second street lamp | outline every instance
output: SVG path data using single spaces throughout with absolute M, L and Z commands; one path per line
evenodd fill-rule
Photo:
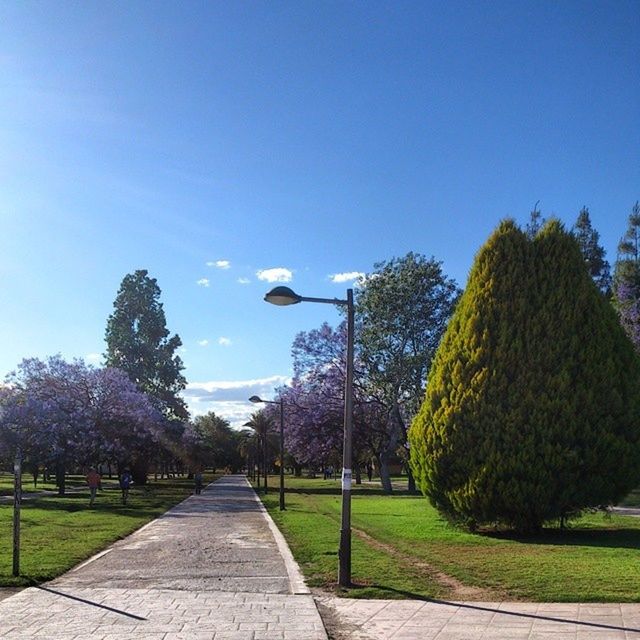
M 347 300 L 339 299 L 317 298 L 300 296 L 287 287 L 277 286 L 265 295 L 265 301 L 278 306 L 285 306 L 305 302 L 315 302 L 347 307 L 347 359 L 345 389 L 344 414 L 343 466 L 342 475 L 342 509 L 339 554 L 339 570 L 338 581 L 340 586 L 347 587 L 351 584 L 351 509 L 352 415 L 353 393 L 354 343 L 354 314 L 353 289 L 347 289 Z
M 258 396 L 255 395 L 249 398 L 249 401 L 253 403 L 258 403 L 275 404 L 280 406 L 280 417 L 279 440 L 280 473 L 279 502 L 279 507 L 281 511 L 285 510 L 284 479 L 284 404 L 282 398 L 278 401 L 270 401 L 262 399 Z

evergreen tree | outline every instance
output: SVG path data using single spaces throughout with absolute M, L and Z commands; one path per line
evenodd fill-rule
M 573 233 L 579 245 L 588 269 L 590 275 L 602 293 L 609 298 L 611 291 L 611 283 L 610 266 L 605 257 L 605 250 L 599 243 L 599 233 L 592 227 L 588 207 L 583 207 L 579 213 L 577 220 L 573 228 Z
M 612 309 L 587 274 L 577 242 L 556 220 L 546 224 L 534 239 L 530 239 L 509 220 L 500 225 L 477 256 L 467 286 L 444 335 L 433 362 L 423 405 L 410 430 L 413 468 L 421 489 L 447 518 L 471 526 L 502 523 L 522 531 L 537 531 L 544 522 L 569 516 L 585 508 L 615 503 L 640 481 L 640 363 L 623 332 Z
M 618 256 L 615 267 L 614 280 L 614 301 L 619 314 L 621 323 L 636 348 L 640 353 L 640 203 L 636 202 L 629 217 L 629 226 L 618 246 Z
M 526 226 L 525 233 L 530 239 L 534 238 L 544 224 L 545 220 L 542 216 L 541 212 L 538 208 L 539 201 L 537 201 L 533 209 L 530 213 L 530 217 L 529 221 Z
M 135 384 L 155 401 L 158 407 L 169 420 L 186 420 L 188 416 L 185 403 L 177 394 L 186 387 L 186 381 L 181 372 L 184 368 L 181 359 L 175 352 L 182 344 L 180 337 L 176 334 L 170 337 L 162 304 L 160 300 L 161 291 L 155 279 L 149 277 L 147 270 L 138 270 L 125 276 L 114 302 L 114 312 L 109 316 L 106 331 L 107 350 L 105 357 L 107 365 L 124 370 Z

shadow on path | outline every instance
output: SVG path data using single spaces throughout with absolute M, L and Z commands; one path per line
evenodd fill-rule
M 413 593 L 379 585 L 372 585 L 381 589 L 402 595 L 409 599 L 464 609 L 493 613 L 517 618 L 521 618 L 566 624 L 573 624 L 591 628 L 618 631 L 623 631 L 640 634 L 640 629 L 608 624 L 604 623 L 584 621 L 541 614 L 512 611 L 502 609 L 481 604 L 454 602 L 424 597 L 418 595 Z M 515 608 L 519 605 L 517 601 L 512 603 L 505 603 Z M 569 606 L 580 603 L 565 603 Z M 538 603 L 543 606 L 545 603 Z
M 98 603 L 65 593 L 63 592 L 39 585 L 35 585 L 34 588 L 56 595 L 99 608 L 140 621 L 145 621 L 148 619 L 123 611 Z

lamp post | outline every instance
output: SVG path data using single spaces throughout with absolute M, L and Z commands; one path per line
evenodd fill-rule
M 287 287 L 277 286 L 265 295 L 264 300 L 278 306 L 286 306 L 303 302 L 311 302 L 345 306 L 347 310 L 347 367 L 345 385 L 344 422 L 342 486 L 342 506 L 339 557 L 339 569 L 338 582 L 340 586 L 347 587 L 351 585 L 351 488 L 352 472 L 351 468 L 352 456 L 352 423 L 354 340 L 354 314 L 353 289 L 347 289 L 347 299 L 331 299 L 300 296 Z
M 281 511 L 285 510 L 284 479 L 284 404 L 282 399 L 275 401 L 264 400 L 255 395 L 249 398 L 249 401 L 253 403 L 258 403 L 275 404 L 280 406 L 279 446 L 280 468 L 280 472 L 279 503 L 279 507 Z
M 260 489 L 260 479 L 261 475 L 260 466 L 260 458 L 258 453 L 257 461 L 256 459 L 252 459 L 253 469 L 253 473 L 252 475 L 255 482 L 256 479 L 255 468 L 257 465 L 257 486 L 258 492 Z M 249 427 L 253 427 L 253 422 L 249 421 L 242 426 Z M 262 458 L 266 458 L 265 454 Z M 266 482 L 265 484 L 265 490 L 266 488 Z M 263 448 L 264 451 L 264 445 Z M 266 479 L 266 473 L 265 476 Z

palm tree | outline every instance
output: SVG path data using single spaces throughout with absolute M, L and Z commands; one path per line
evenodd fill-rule
M 252 480 L 256 481 L 255 468 L 256 462 L 260 460 L 260 454 L 261 450 L 258 433 L 250 429 L 242 429 L 237 436 L 237 442 L 238 452 L 241 457 L 246 460 L 247 470 L 247 474 Z
M 251 419 L 244 425 L 253 429 L 261 448 L 262 454 L 262 469 L 264 477 L 264 493 L 266 494 L 268 489 L 267 484 L 268 462 L 269 437 L 272 426 L 272 422 L 267 416 L 263 408 L 251 414 Z M 259 478 L 258 485 L 259 487 Z

